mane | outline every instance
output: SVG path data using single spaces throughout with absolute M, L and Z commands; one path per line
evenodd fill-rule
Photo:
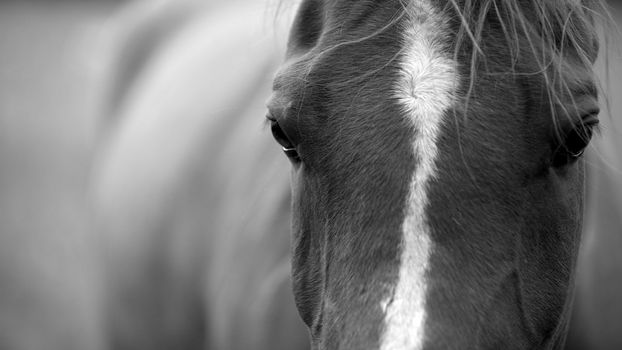
M 573 95 L 568 83 L 568 71 L 567 60 L 570 54 L 576 58 L 581 66 L 593 74 L 592 66 L 598 52 L 599 29 L 613 23 L 605 1 L 599 0 L 531 0 L 527 1 L 507 0 L 448 0 L 446 11 L 454 14 L 461 23 L 457 37 L 454 55 L 455 59 L 466 51 L 471 54 L 469 85 L 465 101 L 467 107 L 479 73 L 478 66 L 486 66 L 486 57 L 482 49 L 483 32 L 488 21 L 496 21 L 502 29 L 513 63 L 511 68 L 514 75 L 542 75 L 551 110 L 555 122 L 560 117 L 555 111 L 557 105 L 567 115 L 563 101 L 569 98 L 574 105 Z M 520 55 L 531 54 L 538 65 L 531 71 L 518 71 L 515 67 Z M 521 43 L 526 42 L 528 49 L 527 53 Z

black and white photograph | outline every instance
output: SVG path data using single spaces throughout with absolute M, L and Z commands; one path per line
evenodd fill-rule
M 622 1 L 608 0 L 0 0 L 0 350 L 622 350 Z

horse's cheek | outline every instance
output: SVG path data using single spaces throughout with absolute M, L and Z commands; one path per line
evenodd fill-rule
M 294 170 L 292 174 L 292 232 L 291 239 L 292 261 L 292 277 L 294 297 L 299 314 L 309 328 L 316 323 L 319 313 L 321 289 L 321 265 L 320 238 L 313 223 L 317 223 L 315 218 L 319 215 L 314 199 L 315 188 L 310 185 L 309 181 L 303 178 L 301 172 Z

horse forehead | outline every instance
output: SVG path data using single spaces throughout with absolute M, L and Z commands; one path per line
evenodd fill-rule
M 273 110 L 280 111 L 296 105 L 296 113 L 305 108 L 312 108 L 327 115 L 332 115 L 347 107 L 347 113 L 356 113 L 351 104 L 354 98 L 366 100 L 357 109 L 361 115 L 374 115 L 376 105 L 385 105 L 390 101 L 395 102 L 395 88 L 401 88 L 405 85 L 418 84 L 417 96 L 430 89 L 425 88 L 439 81 L 435 76 L 444 72 L 436 72 L 435 61 L 429 61 L 430 47 L 446 52 L 449 40 L 443 35 L 449 30 L 448 21 L 436 2 L 431 0 L 345 1 L 306 0 L 299 7 L 296 21 L 303 23 L 321 21 L 321 32 L 313 45 L 306 43 L 296 46 L 298 38 L 309 38 L 299 32 L 317 30 L 317 24 L 299 27 L 295 25 L 291 32 L 287 58 L 273 81 L 273 95 L 268 105 Z M 397 64 L 404 56 L 412 60 L 410 67 L 403 67 Z M 317 5 L 321 10 L 323 19 L 317 19 L 317 6 L 309 10 L 310 5 Z M 435 99 L 418 99 L 422 102 L 433 103 Z M 353 95 L 351 90 L 345 87 L 357 88 L 358 93 Z M 419 50 L 412 50 L 413 42 Z M 386 119 L 390 114 L 380 114 Z M 442 30 L 434 24 L 443 25 Z
M 291 29 L 286 62 L 281 67 L 274 80 L 273 91 L 285 90 L 303 86 L 307 88 L 311 80 L 314 85 L 320 81 L 325 83 L 351 77 L 351 75 L 365 75 L 365 70 L 377 69 L 378 62 L 387 63 L 403 45 L 401 30 L 398 25 L 404 6 L 401 0 L 381 1 L 362 0 L 358 1 L 331 0 L 303 0 L 299 6 L 295 22 Z M 382 42 L 377 41 L 382 36 Z
M 328 16 L 333 16 L 340 21 L 340 24 L 345 24 L 349 22 L 366 23 L 373 23 L 372 21 L 381 17 L 386 16 L 381 10 L 389 7 L 392 5 L 395 7 L 402 8 L 405 1 L 401 0 L 382 1 L 374 0 L 335 0 L 327 2 L 326 8 Z

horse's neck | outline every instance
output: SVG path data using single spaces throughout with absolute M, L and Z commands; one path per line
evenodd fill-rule
M 239 9 L 194 15 L 189 22 L 174 25 L 174 35 L 155 35 L 156 43 L 134 66 L 140 67 L 134 77 L 125 81 L 123 102 L 111 109 L 118 114 L 111 123 L 96 166 L 92 187 L 100 232 L 108 253 L 110 300 L 113 323 L 143 325 L 154 332 L 146 335 L 137 330 L 130 335 L 129 343 L 143 339 L 165 337 L 169 333 L 156 331 L 170 318 L 183 320 L 170 338 L 189 339 L 184 330 L 195 329 L 192 317 L 204 302 L 213 300 L 212 311 L 207 317 L 221 317 L 209 325 L 231 327 L 237 323 L 245 327 L 215 330 L 217 348 L 261 348 L 260 341 L 237 347 L 228 345 L 255 337 L 239 337 L 239 329 L 250 329 L 252 319 L 248 314 L 258 310 L 249 306 L 265 305 L 259 317 L 269 321 L 258 323 L 272 328 L 273 306 L 283 302 L 284 295 L 291 298 L 286 277 L 288 268 L 283 268 L 288 249 L 288 164 L 267 131 L 261 128 L 273 70 L 282 55 L 272 39 L 273 32 L 263 19 L 263 11 Z M 114 293 L 131 291 L 146 301 L 143 305 L 169 305 L 166 310 L 135 310 Z M 278 290 L 288 292 L 273 300 L 274 294 L 256 292 L 271 289 L 262 278 L 276 276 L 267 282 L 279 280 Z M 290 324 L 298 320 L 292 301 L 283 313 Z M 207 283 L 202 275 L 205 269 L 214 283 Z M 158 270 L 158 278 L 153 278 L 154 265 Z M 239 257 L 244 257 L 248 263 L 240 265 Z M 208 296 L 205 301 L 195 300 L 204 294 Z M 273 333 L 261 331 L 268 340 Z M 160 318 L 149 317 L 157 312 Z M 228 286 L 223 295 L 222 285 Z
M 226 132 L 232 121 L 242 118 L 244 113 L 255 114 L 255 122 L 248 121 L 259 129 L 263 108 L 257 101 L 265 100 L 269 92 L 270 70 L 276 60 L 273 42 L 264 33 L 263 21 L 256 11 L 229 11 L 222 13 L 208 13 L 195 19 L 177 31 L 174 40 L 169 40 L 142 64 L 141 72 L 128 89 L 122 105 L 118 106 L 118 122 L 112 130 L 100 163 L 99 193 L 104 197 L 122 197 L 129 202 L 143 197 L 138 191 L 148 192 L 154 203 L 166 203 L 165 197 L 184 180 L 179 177 L 188 172 L 189 167 L 197 166 L 204 153 L 205 141 L 211 131 L 220 128 L 217 133 Z M 126 190 L 130 183 L 135 184 L 130 191 Z

